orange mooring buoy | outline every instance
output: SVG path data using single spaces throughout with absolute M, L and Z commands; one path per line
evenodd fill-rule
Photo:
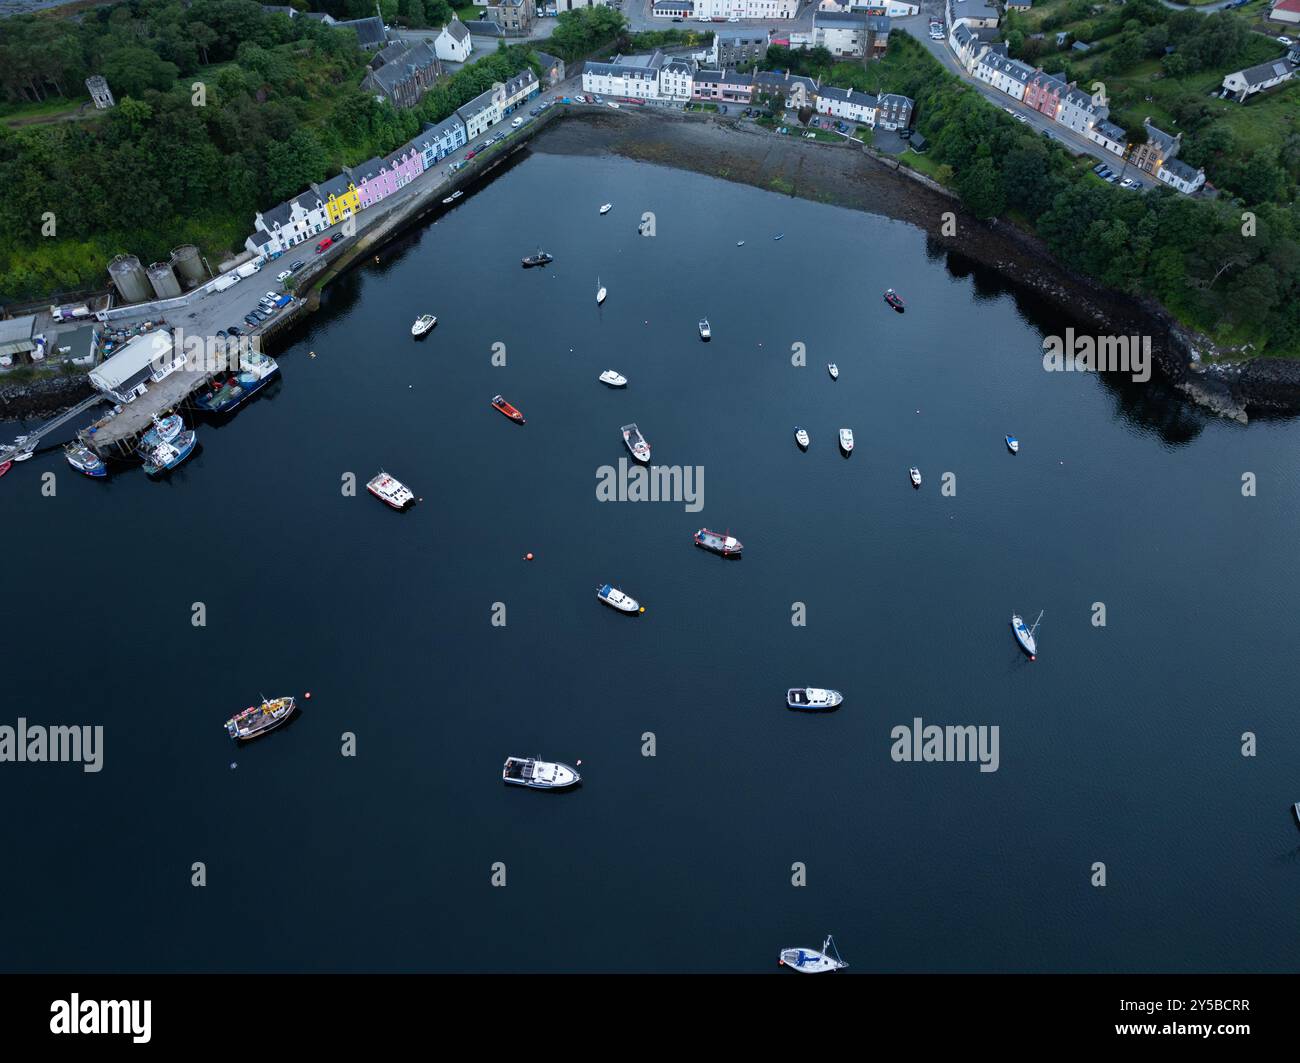
M 525 560 L 530 561 L 534 560 L 534 555 L 531 551 L 525 554 Z
M 304 699 L 306 700 L 310 700 L 311 696 L 312 696 L 310 691 L 309 691 L 304 694 Z

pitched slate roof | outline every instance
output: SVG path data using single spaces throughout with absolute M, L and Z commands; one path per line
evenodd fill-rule
M 358 165 L 348 169 L 354 183 L 359 186 L 369 180 L 373 179 L 378 176 L 383 165 L 383 161 L 376 156 Z
M 1296 68 L 1285 60 L 1278 60 L 1242 70 L 1237 73 L 1246 81 L 1247 85 L 1255 85 L 1278 78 L 1285 78 L 1291 76 Z
M 505 92 L 507 99 L 519 92 L 537 84 L 537 76 L 531 68 L 527 68 L 505 82 Z
M 386 41 L 387 35 L 383 22 L 377 15 L 366 18 L 336 22 L 337 28 L 344 28 L 353 30 L 357 37 L 359 45 L 364 48 L 376 46 Z
M 277 225 L 286 226 L 292 221 L 292 201 L 286 201 L 261 212 L 264 224 L 268 228 L 273 228 Z
M 1144 120 L 1144 128 L 1150 141 L 1153 142 L 1166 152 L 1176 151 L 1179 144 L 1179 138 L 1166 133 L 1151 124 L 1149 118 Z
M 330 195 L 341 196 L 346 193 L 352 182 L 347 173 L 341 173 L 316 186 L 321 199 L 327 201 Z
M 1103 120 L 1095 123 L 1093 127 L 1094 131 L 1113 141 L 1121 143 L 1125 142 L 1127 137 L 1126 131 L 1112 122 Z
M 431 125 L 426 125 L 423 132 L 415 139 L 420 143 L 425 143 L 431 140 L 440 140 L 450 135 L 454 134 L 454 130 L 459 127 L 463 130 L 464 122 L 456 113 L 441 122 Z
M 482 36 L 503 36 L 504 32 L 502 28 L 497 22 L 490 20 L 468 20 L 464 23 L 471 33 Z
M 877 98 L 857 90 L 830 86 L 825 86 L 819 90 L 819 96 L 840 101 L 855 106 L 876 108 Z
M 1200 174 L 1199 170 L 1178 159 L 1171 159 L 1162 163 L 1161 167 L 1183 181 L 1190 183 L 1194 182 Z
M 813 79 L 799 75 L 791 75 L 787 72 L 765 71 L 755 74 L 755 84 L 767 89 L 777 91 L 787 91 L 797 84 L 803 85 L 809 94 L 816 94 L 818 90 L 817 84 Z
M 457 17 L 453 17 L 453 19 L 442 29 L 458 42 L 462 42 L 469 39 L 470 35 L 469 29 Z
M 493 89 L 489 89 L 456 110 L 456 114 L 465 120 L 472 118 L 483 111 L 493 106 L 495 93 Z

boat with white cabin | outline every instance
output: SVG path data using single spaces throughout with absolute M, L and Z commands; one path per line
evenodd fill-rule
M 596 300 L 598 305 L 603 304 L 607 294 L 607 288 L 601 284 L 599 276 L 598 278 L 598 287 L 596 295 Z
M 789 708 L 808 710 L 825 710 L 837 708 L 844 701 L 843 696 L 840 692 L 824 688 L 807 687 L 803 688 L 790 688 L 787 693 L 787 704 Z
M 103 461 L 92 451 L 81 442 L 71 442 L 65 446 L 64 451 L 67 461 L 73 468 L 89 477 L 99 479 L 107 477 L 107 468 Z
M 230 737 L 238 741 L 246 741 L 259 737 L 285 723 L 294 713 L 296 706 L 295 699 L 290 696 L 270 700 L 263 698 L 260 705 L 248 707 L 227 721 L 225 726 Z
M 615 370 L 610 369 L 601 373 L 599 377 L 600 381 L 611 387 L 619 388 L 627 386 L 627 379 Z
M 840 958 L 832 936 L 828 935 L 823 944 L 821 950 L 798 948 L 783 949 L 780 954 L 779 963 L 802 973 L 825 973 L 845 968 L 849 965 Z
M 1031 660 L 1036 660 L 1036 644 L 1035 633 L 1044 612 L 1042 610 L 1032 627 L 1027 626 L 1021 616 L 1014 614 L 1011 619 L 1011 627 L 1018 643 Z
M 604 203 L 599 209 L 599 214 L 602 215 L 609 213 L 612 208 L 612 203 Z
M 367 490 L 373 495 L 394 509 L 401 510 L 405 509 L 415 498 L 412 490 L 398 480 L 382 470 L 367 483 Z
M 841 449 L 847 454 L 852 452 L 854 448 L 854 439 L 852 430 L 848 428 L 841 428 L 839 431 L 839 441 Z
M 632 423 L 621 427 L 622 435 L 626 446 L 636 460 L 645 463 L 649 462 L 651 454 L 650 446 L 636 424 Z
M 920 488 L 922 481 L 922 477 L 919 469 L 915 467 L 911 467 L 909 470 L 909 477 L 913 486 Z
M 168 443 L 173 442 L 184 428 L 184 422 L 180 415 L 174 413 L 165 417 L 153 416 L 153 424 L 157 435 L 160 440 Z
M 538 789 L 554 790 L 570 788 L 581 783 L 581 777 L 575 769 L 559 762 L 547 762 L 532 758 L 512 757 L 506 759 L 503 769 L 503 780 L 506 784 Z
M 1018 439 L 1010 435 L 1005 436 L 1005 441 L 1008 448 L 1013 454 L 1018 453 L 1019 445 Z
M 828 373 L 833 380 L 837 380 L 839 375 L 838 366 L 834 363 L 828 363 Z
M 707 318 L 701 320 L 698 325 L 699 334 L 702 340 L 708 342 L 711 338 L 711 327 Z
M 437 316 L 427 313 L 420 316 L 413 324 L 411 328 L 411 335 L 417 338 L 421 337 L 437 324 Z
M 626 613 L 639 613 L 644 611 L 639 602 L 619 589 L 615 588 L 609 582 L 597 587 L 596 594 L 599 600 L 619 611 Z
M 810 444 L 810 436 L 806 429 L 796 426 L 794 434 L 797 443 L 801 448 L 806 450 Z

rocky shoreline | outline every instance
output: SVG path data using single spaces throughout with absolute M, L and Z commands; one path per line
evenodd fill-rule
M 86 374 L 46 376 L 24 382 L 6 383 L 0 377 L 0 421 L 14 421 L 53 417 L 89 397 L 93 390 Z
M 1189 399 L 1212 412 L 1246 423 L 1249 412 L 1290 413 L 1300 411 L 1300 362 L 1284 359 L 1259 359 L 1238 363 L 1206 362 L 1224 354 L 1205 338 L 1190 333 L 1154 301 L 1136 299 L 1104 288 L 1055 259 L 1038 239 L 1006 223 L 984 223 L 966 214 L 952 196 L 857 147 L 809 143 L 705 117 L 621 110 L 618 114 L 582 113 L 537 137 L 532 150 L 562 154 L 608 154 L 682 168 L 775 191 L 890 217 L 917 225 L 938 246 L 998 272 L 1009 286 L 1023 288 L 1068 315 L 1108 334 L 1150 336 L 1157 371 Z M 944 214 L 956 215 L 955 235 L 944 235 Z

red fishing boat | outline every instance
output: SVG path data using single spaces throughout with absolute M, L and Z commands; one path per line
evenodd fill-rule
M 887 303 L 897 311 L 901 312 L 905 310 L 904 302 L 892 288 L 885 290 L 884 298 Z
M 520 424 L 525 424 L 525 419 L 520 411 L 507 401 L 500 395 L 496 395 L 492 400 L 492 406 L 511 419 Z
M 13 464 L 11 460 L 7 460 L 0 464 L 0 478 L 7 473 Z

